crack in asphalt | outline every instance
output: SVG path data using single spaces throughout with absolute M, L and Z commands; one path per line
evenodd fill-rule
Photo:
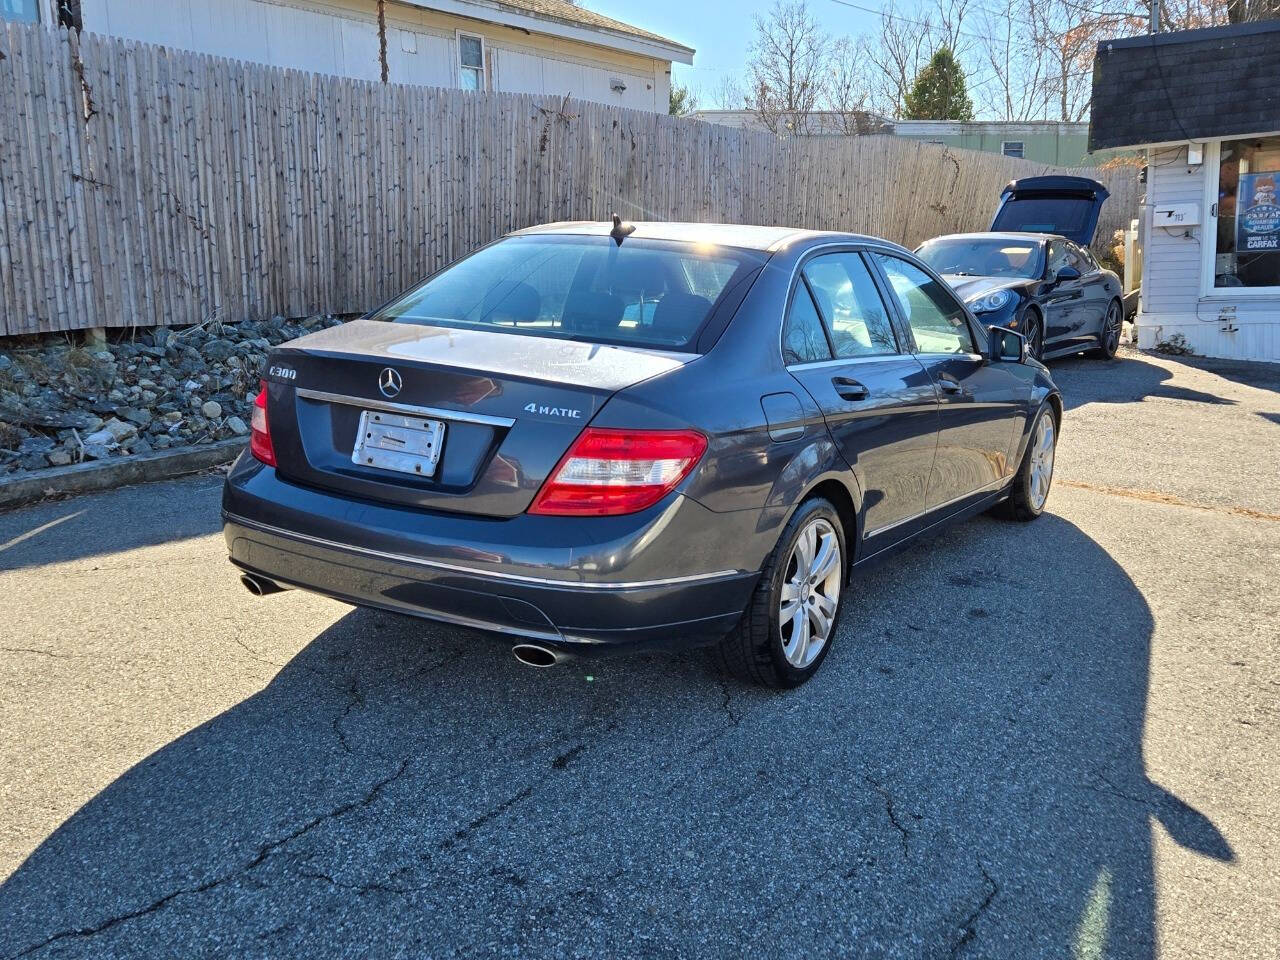
M 1156 491 L 1121 487 L 1064 479 L 1058 479 L 1059 485 L 1117 497 L 1121 497 L 1166 505 L 1237 516 L 1252 519 L 1276 522 L 1280 522 L 1280 515 L 1247 507 L 1200 503 L 1172 494 Z
M 911 834 L 898 818 L 895 808 L 892 794 L 878 781 L 868 775 L 864 774 L 864 780 L 881 796 L 884 801 L 888 818 L 900 835 L 900 839 L 903 858 L 907 859 L 909 855 L 909 843 Z
M 533 786 L 528 786 L 471 820 L 466 827 L 457 829 L 452 836 L 440 841 L 437 848 L 442 851 L 447 850 L 459 842 L 467 838 L 471 833 L 500 816 L 512 807 L 531 796 L 533 792 Z
M 355 810 L 365 808 L 374 803 L 385 789 L 401 777 L 407 770 L 409 761 L 403 758 L 395 772 L 378 781 L 362 796 L 310 820 L 286 834 L 261 846 L 253 858 L 240 867 L 197 885 L 174 890 L 142 907 L 110 917 L 92 926 L 61 931 L 10 956 L 5 960 L 19 960 L 60 941 L 73 938 L 86 938 L 96 936 L 130 920 L 136 919 L 158 911 L 179 897 L 208 892 L 256 869 L 279 850 L 322 824 L 341 817 Z
M 981 902 L 965 919 L 960 926 L 961 936 L 951 947 L 949 955 L 953 958 L 958 956 L 961 950 L 976 937 L 976 925 L 991 905 L 1000 890 L 999 886 L 990 875 L 983 864 L 979 860 L 978 865 L 984 879 L 984 884 L 988 889 L 984 898 Z

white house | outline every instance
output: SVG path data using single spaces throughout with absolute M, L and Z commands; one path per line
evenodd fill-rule
M 672 62 L 692 64 L 694 49 L 562 0 L 386 0 L 388 79 L 393 82 L 574 97 L 660 113 L 667 113 Z M 381 79 L 377 0 L 0 0 L 0 17 L 75 26 L 83 30 L 260 63 L 371 80 Z
M 1280 21 L 1273 20 L 1103 42 L 1099 44 L 1094 77 L 1090 148 L 1143 147 L 1148 151 L 1141 303 L 1136 319 L 1139 347 L 1182 339 L 1195 353 L 1214 357 L 1280 361 Z

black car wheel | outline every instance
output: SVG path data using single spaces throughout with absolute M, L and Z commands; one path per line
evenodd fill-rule
M 1028 306 L 1018 327 L 1026 337 L 1027 355 L 1038 361 L 1042 361 L 1044 345 L 1044 327 L 1043 320 L 1038 310 Z
M 1117 352 L 1122 331 L 1123 311 L 1120 301 L 1114 299 L 1109 305 L 1098 338 L 1098 346 L 1091 352 L 1094 356 L 1104 359 L 1113 359 Z
M 819 669 L 831 646 L 841 606 L 847 570 L 846 537 L 837 511 L 829 501 L 817 497 L 802 504 L 785 528 L 774 551 L 766 561 L 754 593 L 739 625 L 716 647 L 716 658 L 723 669 L 741 679 L 777 689 L 793 688 L 805 682 Z
M 1046 404 L 1040 410 L 1033 425 L 1024 458 L 1014 479 L 1008 499 L 1001 504 L 999 511 L 1007 518 L 1022 521 L 1030 521 L 1040 516 L 1044 509 L 1052 482 L 1057 436 L 1057 420 L 1053 410 Z

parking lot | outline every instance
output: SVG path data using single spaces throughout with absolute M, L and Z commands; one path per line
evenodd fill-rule
M 826 667 L 803 689 L 779 695 L 720 680 L 700 653 L 629 658 L 536 671 L 518 665 L 501 642 L 294 592 L 257 600 L 227 567 L 218 516 L 219 477 L 207 475 L 26 508 L 0 517 L 0 957 L 220 956 L 819 957 L 1276 957 L 1280 891 L 1280 369 L 1124 354 L 1112 363 L 1073 359 L 1052 365 L 1068 402 L 1049 514 L 1028 526 L 978 517 L 859 576 Z

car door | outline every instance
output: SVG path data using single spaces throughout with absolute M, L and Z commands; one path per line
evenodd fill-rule
M 1077 324 L 1074 331 L 1075 339 L 1080 342 L 1092 342 L 1101 331 L 1112 296 L 1107 287 L 1106 278 L 1097 262 L 1087 249 L 1069 242 L 1069 262 L 1077 264 L 1081 274 L 1082 295 Z
M 1026 415 L 1029 383 L 1000 364 L 991 364 L 980 351 L 973 324 L 966 311 L 943 281 L 904 256 L 876 251 L 874 257 L 892 294 L 906 330 L 910 333 L 916 356 L 935 384 L 939 394 L 939 440 L 926 494 L 926 510 L 943 513 L 963 507 L 966 499 L 996 489 L 1014 473 L 1015 435 Z
M 1049 241 L 1046 255 L 1045 292 L 1040 301 L 1045 315 L 1045 329 L 1044 344 L 1046 352 L 1064 346 L 1076 337 L 1078 328 L 1083 321 L 1081 308 L 1084 294 L 1083 277 L 1058 277 L 1063 268 L 1080 269 L 1073 262 L 1070 241 L 1060 238 Z
M 923 366 L 899 340 L 890 311 L 873 278 L 873 269 L 856 249 L 811 256 L 802 266 L 794 283 L 783 333 L 784 358 L 792 375 L 801 383 L 821 409 L 831 435 L 856 478 L 863 495 L 863 536 L 880 538 L 887 545 L 905 532 L 905 524 L 922 514 L 937 441 L 939 403 L 933 381 Z

